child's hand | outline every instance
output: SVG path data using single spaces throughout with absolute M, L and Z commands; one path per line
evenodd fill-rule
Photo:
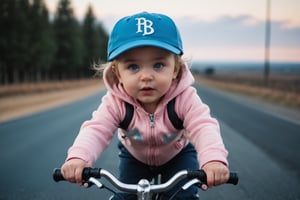
M 76 159 L 67 160 L 69 161 L 65 162 L 61 168 L 61 171 L 64 178 L 69 181 L 73 183 L 77 183 L 78 185 L 82 185 L 82 172 L 85 167 L 88 167 L 88 163 L 85 161 L 80 159 L 74 158 Z
M 219 185 L 227 182 L 229 178 L 229 171 L 228 167 L 221 162 L 215 161 L 213 161 L 208 163 L 203 166 L 203 170 L 206 172 L 207 178 L 207 186 L 210 187 Z

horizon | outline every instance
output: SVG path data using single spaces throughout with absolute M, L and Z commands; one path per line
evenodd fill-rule
M 254 62 L 256 61 L 251 62 L 241 61 L 243 62 L 233 61 L 232 62 L 228 61 L 223 62 L 221 61 L 214 61 L 210 62 L 204 61 L 197 62 L 198 61 L 189 63 L 190 69 L 191 69 L 193 73 L 204 73 L 206 69 L 211 69 L 215 71 L 216 72 L 240 72 L 253 73 L 253 72 L 261 74 L 262 76 L 264 75 L 265 67 L 265 63 L 263 62 Z M 277 74 L 279 73 L 285 75 L 291 75 L 299 77 L 300 75 L 300 62 L 295 63 L 287 62 L 270 62 L 269 65 L 270 74 Z

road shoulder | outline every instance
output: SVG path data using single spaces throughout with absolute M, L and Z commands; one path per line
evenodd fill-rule
M 0 123 L 40 112 L 46 110 L 60 106 L 65 105 L 70 103 L 87 97 L 96 93 L 100 91 L 104 88 L 103 81 L 97 80 L 85 85 L 64 89 L 53 91 L 38 93 L 22 94 L 10 96 L 0 97 Z
M 214 92 L 220 93 L 228 98 L 232 99 L 234 101 L 239 102 L 243 102 L 243 104 L 247 106 L 255 109 L 273 116 L 298 124 L 300 124 L 300 111 L 299 109 L 291 108 L 281 105 L 269 102 L 255 97 L 242 94 L 223 90 L 201 84 L 202 86 L 207 87 L 208 87 Z

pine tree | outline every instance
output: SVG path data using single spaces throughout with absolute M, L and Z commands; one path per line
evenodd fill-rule
M 96 19 L 93 12 L 91 5 L 89 5 L 83 24 L 83 37 L 85 52 L 84 57 L 84 61 L 85 63 L 90 65 L 92 63 L 106 60 L 106 50 L 108 39 L 107 33 L 106 32 L 102 26 Z
M 3 71 L 6 76 L 1 78 L 3 80 L 2 82 L 12 83 L 20 81 L 20 76 L 21 72 L 24 72 L 26 64 L 30 58 L 27 51 L 29 46 L 29 39 L 28 22 L 29 4 L 28 0 L 1 0 L 0 3 L 0 26 L 1 30 L 0 37 L 0 51 L 1 57 L 0 61 L 1 71 Z
M 95 27 L 95 19 L 91 5 L 90 7 L 89 5 L 88 10 L 84 19 L 83 26 L 83 38 L 85 50 L 84 61 L 86 63 L 91 63 L 97 56 L 97 37 Z
M 107 59 L 107 49 L 108 41 L 109 37 L 106 31 L 103 27 L 102 23 L 99 22 L 96 28 L 96 30 L 98 41 L 98 49 L 99 59 L 102 61 L 106 61 Z
M 64 78 L 62 75 L 65 74 L 65 76 L 71 77 L 78 69 L 82 64 L 82 53 L 81 55 L 82 43 L 80 30 L 80 26 L 74 16 L 72 7 L 69 0 L 60 0 L 55 16 L 54 23 L 54 32 L 56 44 L 56 50 L 54 63 L 54 67 L 55 71 L 59 73 L 59 79 Z
M 33 0 L 30 11 L 30 18 L 31 20 L 27 23 L 30 23 L 30 46 L 29 53 L 31 58 L 28 65 L 28 69 L 31 74 L 30 80 L 42 80 L 41 73 L 44 71 L 48 70 L 53 60 L 55 44 L 51 32 L 51 26 L 49 22 L 49 16 L 48 11 L 44 4 L 42 0 Z

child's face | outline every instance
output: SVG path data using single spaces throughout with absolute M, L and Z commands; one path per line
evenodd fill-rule
M 173 80 L 175 79 L 178 74 L 178 70 L 175 66 L 175 58 L 174 54 L 159 48 L 153 47 L 139 47 L 128 51 L 122 54 L 118 59 L 118 66 L 115 66 L 116 73 L 119 80 L 128 94 L 139 101 L 146 111 L 153 113 L 155 110 L 160 100 L 166 93 L 169 89 Z

